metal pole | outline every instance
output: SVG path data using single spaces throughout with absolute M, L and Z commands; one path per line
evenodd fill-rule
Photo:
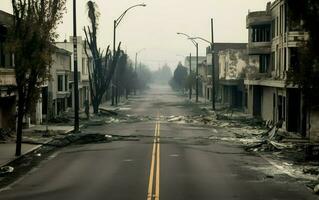
M 198 72 L 198 43 L 196 43 L 196 102 L 198 102 L 199 88 Z
M 192 98 L 192 70 L 191 57 L 192 57 L 190 52 L 189 63 L 189 70 L 190 80 L 189 95 L 189 100 L 193 99 Z
M 211 30 L 212 42 L 211 46 L 212 60 L 212 110 L 215 110 L 215 102 L 216 98 L 215 83 L 215 74 L 214 57 L 214 28 L 213 19 L 211 19 Z
M 116 50 L 116 22 L 117 24 L 116 20 L 114 20 L 113 39 L 113 58 L 115 58 Z M 112 89 L 111 94 L 112 101 L 111 105 L 114 106 L 115 102 L 114 103 L 115 98 L 114 97 L 115 93 L 114 88 L 115 90 L 114 85 L 114 75 L 112 79 L 112 83 L 111 86 L 112 84 L 111 91 Z
M 135 58 L 135 71 L 134 69 L 136 76 L 137 76 L 137 57 L 138 53 L 136 53 Z M 136 84 L 134 87 L 134 95 L 136 95 Z M 137 82 L 137 79 L 136 80 Z M 137 77 L 136 77 L 136 78 L 137 78 Z
M 77 44 L 77 33 L 76 26 L 77 28 L 76 21 L 76 0 L 73 0 L 73 40 L 74 66 L 74 109 L 75 113 L 74 120 L 74 132 L 78 132 L 79 130 L 79 99 L 78 82 L 78 71 Z

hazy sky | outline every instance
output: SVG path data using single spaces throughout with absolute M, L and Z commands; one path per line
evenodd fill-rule
M 248 11 L 265 10 L 268 0 L 197 0 L 195 1 L 189 0 L 101 0 L 96 0 L 101 14 L 100 20 L 99 37 L 99 43 L 102 48 L 106 48 L 108 44 L 112 45 L 113 37 L 113 20 L 117 18 L 127 8 L 138 3 L 146 3 L 148 7 L 138 7 L 130 11 L 125 17 L 119 26 L 117 32 L 117 41 L 122 41 L 122 46 L 134 61 L 135 53 L 144 48 L 146 49 L 139 54 L 139 60 L 149 65 L 153 70 L 166 63 L 174 68 L 179 61 L 185 60 L 182 56 L 186 56 L 191 52 L 195 55 L 195 48 L 190 41 L 183 37 L 176 34 L 176 32 L 184 32 L 192 36 L 200 36 L 210 40 L 210 18 L 214 18 L 215 42 L 247 42 L 246 17 Z M 59 26 L 58 31 L 61 41 L 72 35 L 72 0 L 67 0 L 67 13 L 65 14 L 63 23 Z M 78 34 L 83 35 L 83 26 L 88 25 L 86 4 L 87 0 L 77 0 Z M 11 0 L 1 0 L 0 9 L 12 13 Z M 207 44 L 200 42 L 200 55 L 204 55 Z

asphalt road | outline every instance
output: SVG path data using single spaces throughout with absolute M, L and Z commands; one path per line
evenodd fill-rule
M 291 200 L 318 199 L 304 185 L 283 174 L 276 174 L 272 176 L 267 176 L 262 169 L 272 169 L 271 165 L 260 157 L 245 152 L 238 145 L 227 143 L 218 143 L 204 139 L 211 134 L 211 128 L 194 126 L 183 124 L 168 123 L 159 116 L 182 115 L 192 115 L 192 109 L 180 106 L 184 101 L 183 97 L 176 96 L 168 87 L 157 87 L 146 93 L 134 98 L 131 104 L 131 109 L 126 112 L 142 116 L 152 116 L 154 120 L 145 122 L 114 124 L 101 127 L 94 127 L 86 131 L 98 132 L 123 135 L 139 135 L 140 141 L 120 141 L 102 144 L 75 145 L 62 149 L 45 161 L 8 189 L 0 193 L 0 199 L 11 200 L 67 200 L 71 199 L 78 200 L 108 199 L 113 200 L 227 200 L 235 199 L 254 200 L 268 200 L 282 199 Z

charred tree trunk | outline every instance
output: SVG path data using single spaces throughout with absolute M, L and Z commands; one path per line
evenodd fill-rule
M 97 99 L 94 99 L 92 103 L 93 107 L 93 112 L 94 114 L 98 114 L 99 112 L 99 106 L 100 104 Z
M 15 155 L 18 156 L 22 155 L 21 154 L 22 138 L 23 124 L 24 110 L 24 106 L 25 102 L 23 96 L 24 95 L 20 88 L 18 94 L 19 94 L 18 105 L 17 122 L 17 130 L 16 147 L 16 151 Z

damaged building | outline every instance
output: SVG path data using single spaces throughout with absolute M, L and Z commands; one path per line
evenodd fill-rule
M 228 107 L 242 109 L 244 108 L 244 72 L 247 65 L 248 59 L 247 52 L 246 48 L 242 49 L 227 49 L 219 52 L 219 87 L 220 101 L 223 106 Z
M 298 60 L 298 51 L 300 43 L 307 39 L 308 34 L 301 30 L 301 25 L 292 24 L 289 20 L 285 0 L 277 0 L 272 3 L 269 2 L 265 11 L 249 12 L 247 16 L 247 28 L 249 32 L 249 41 L 248 45 L 249 63 L 246 70 L 245 84 L 246 102 L 246 112 L 254 116 L 259 117 L 271 124 L 282 123 L 282 128 L 287 131 L 302 133 L 305 137 L 309 132 L 309 121 L 302 120 L 303 117 L 302 94 L 298 87 L 286 84 L 288 70 L 299 65 Z
M 16 99 L 16 94 L 13 88 L 16 86 L 16 82 L 14 68 L 14 56 L 6 51 L 5 45 L 5 41 L 7 37 L 8 28 L 12 23 L 12 15 L 9 14 L 0 10 L 0 128 L 6 128 L 15 129 L 15 121 Z

